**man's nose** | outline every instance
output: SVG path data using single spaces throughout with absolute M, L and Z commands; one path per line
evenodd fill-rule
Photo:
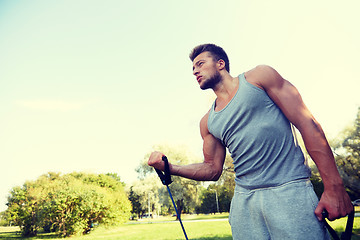
M 197 68 L 194 68 L 193 71 L 193 75 L 195 75 L 195 76 L 199 74 L 199 72 Z

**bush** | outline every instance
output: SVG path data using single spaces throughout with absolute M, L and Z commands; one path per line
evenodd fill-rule
M 0 212 L 0 226 L 8 226 L 12 223 L 8 220 L 7 213 L 5 211 L 4 212 Z
M 34 182 L 27 182 L 21 187 L 17 187 L 13 188 L 8 199 L 8 213 L 10 217 L 21 229 L 23 236 L 35 236 L 41 228 L 48 232 L 56 232 L 60 235 L 67 236 L 82 234 L 89 232 L 94 224 L 114 225 L 125 222 L 130 216 L 131 205 L 127 198 L 121 182 L 112 175 L 75 173 L 60 176 L 60 174 L 50 173 L 42 176 Z

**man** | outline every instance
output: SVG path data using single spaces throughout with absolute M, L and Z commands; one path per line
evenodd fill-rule
M 345 190 L 339 174 L 330 148 L 321 127 L 304 104 L 296 88 L 283 78 L 270 66 L 259 66 L 236 77 L 232 77 L 229 72 L 229 61 L 224 49 L 213 44 L 204 44 L 194 48 L 190 56 L 193 63 L 193 72 L 201 89 L 212 89 L 217 97 L 211 109 L 200 121 L 200 130 L 203 141 L 204 162 L 182 166 L 170 164 L 170 174 L 196 180 L 216 180 L 221 176 L 227 147 L 234 161 L 236 185 L 229 218 L 234 239 L 330 239 L 322 222 L 322 212 L 326 210 L 330 221 L 345 216 L 354 209 Z M 304 157 L 299 146 L 295 144 L 291 129 L 291 123 L 300 131 L 308 152 L 318 168 L 324 184 L 324 192 L 319 202 L 309 181 L 310 173 L 309 169 L 304 163 Z M 161 170 L 165 168 L 161 159 L 164 154 L 159 152 L 153 152 L 147 164 Z

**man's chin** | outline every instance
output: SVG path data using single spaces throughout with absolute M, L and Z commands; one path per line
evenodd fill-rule
M 210 88 L 209 86 L 204 85 L 200 85 L 200 89 L 202 90 L 206 90 Z
M 210 89 L 214 89 L 215 86 L 221 81 L 221 77 L 219 73 L 215 74 L 212 78 L 207 79 L 203 79 L 200 84 L 200 88 L 203 90 Z
M 201 85 L 199 86 L 201 90 L 213 89 L 214 85 L 212 84 L 210 83 L 212 82 L 204 82 L 203 84 L 199 84 Z

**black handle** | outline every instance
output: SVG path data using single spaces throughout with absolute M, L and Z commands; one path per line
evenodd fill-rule
M 166 156 L 163 156 L 162 159 L 164 162 L 165 166 L 164 173 L 160 170 L 155 168 L 156 171 L 163 184 L 164 185 L 168 185 L 172 183 L 170 171 L 169 166 L 168 160 Z
M 332 236 L 334 240 L 350 240 L 352 235 L 353 224 L 355 212 L 353 210 L 348 216 L 345 232 L 343 232 L 341 233 L 341 237 L 340 239 L 336 232 L 328 223 L 325 218 L 329 217 L 328 216 L 328 212 L 326 210 L 322 213 L 323 219 L 323 220 L 331 236 Z

